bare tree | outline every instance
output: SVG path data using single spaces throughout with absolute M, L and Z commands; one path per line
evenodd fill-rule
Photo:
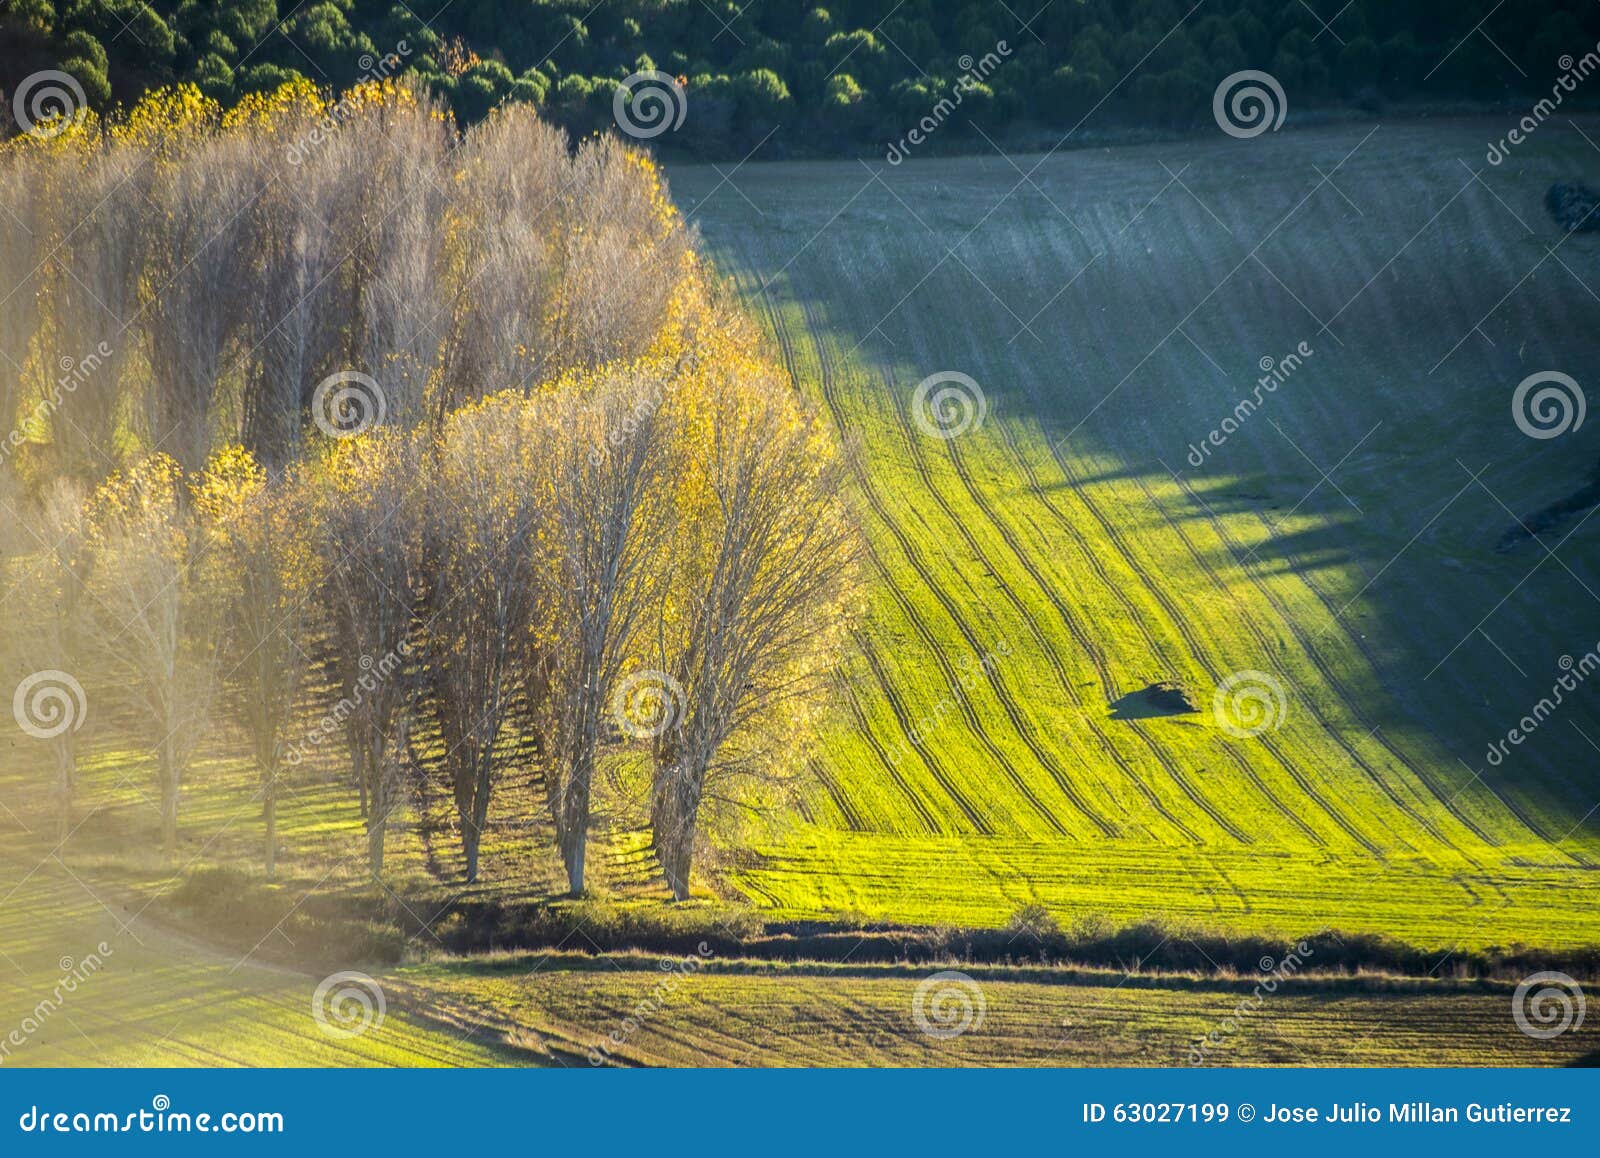
M 420 586 L 416 478 L 420 460 L 415 437 L 380 428 L 360 437 L 335 443 L 321 468 L 304 479 L 314 505 L 323 605 L 332 642 L 332 658 L 344 696 L 336 714 L 344 720 L 354 769 L 367 798 L 368 861 L 374 873 L 382 873 L 385 836 L 390 815 L 400 803 L 401 776 L 406 754 L 415 666 L 411 660 Z
M 660 671 L 643 727 L 653 738 L 652 841 L 675 899 L 687 899 L 702 806 L 710 793 L 727 808 L 754 807 L 784 764 L 766 743 L 793 733 L 783 725 L 807 694 L 816 691 L 852 587 L 859 539 L 840 499 L 842 465 L 822 427 L 803 413 L 786 388 L 772 379 L 702 369 L 691 385 L 673 392 L 671 408 L 680 425 L 679 533 L 664 617 L 658 634 Z
M 94 483 L 115 468 L 117 423 L 126 419 L 127 373 L 136 341 L 128 330 L 137 315 L 140 284 L 143 279 L 149 190 L 156 162 L 144 148 L 108 137 L 61 149 L 55 165 L 49 166 L 47 227 L 50 255 L 43 269 L 48 316 L 40 331 L 37 396 L 48 401 L 51 454 L 57 471 Z
M 691 238 L 666 192 L 665 180 L 653 159 L 610 136 L 586 139 L 571 160 L 571 174 L 561 191 L 562 223 L 552 341 L 558 366 L 594 366 L 643 356 L 668 322 L 674 298 L 695 264 Z
M 279 470 L 299 448 L 302 418 L 318 380 L 339 367 L 352 323 L 354 276 L 347 263 L 348 242 L 340 233 L 342 206 L 354 195 L 360 179 L 350 133 L 335 133 L 317 148 L 305 150 L 291 180 L 270 181 L 249 207 L 246 252 L 255 263 L 253 293 L 241 318 L 249 355 L 249 373 L 242 401 L 242 430 L 244 443 L 269 470 Z M 289 118 L 273 139 L 280 140 L 303 126 L 303 118 Z
M 540 669 L 549 692 L 544 706 L 557 760 L 548 782 L 557 834 L 572 893 L 583 893 L 594 769 L 610 697 L 654 598 L 661 553 L 669 537 L 670 500 L 664 478 L 667 429 L 656 400 L 662 387 L 660 376 L 641 370 L 611 372 L 551 396 L 549 407 L 563 437 L 551 455 L 552 489 L 550 533 L 560 558 L 550 602 L 548 663 Z
M 215 407 L 227 346 L 243 320 L 257 291 L 247 274 L 247 211 L 271 181 L 283 179 L 265 172 L 248 133 L 217 134 L 160 161 L 150 192 L 156 209 L 151 218 L 145 297 L 140 313 L 151 370 L 146 416 L 151 447 L 173 456 L 189 473 L 199 472 L 208 457 L 214 434 Z
M 215 455 L 198 490 L 198 509 L 212 537 L 206 580 L 224 591 L 227 629 L 223 635 L 224 684 L 249 738 L 260 784 L 265 834 L 265 870 L 268 877 L 275 876 L 277 852 L 277 804 L 296 698 L 307 669 L 306 641 L 314 563 L 304 507 L 306 490 L 271 479 L 245 450 L 233 446 Z
M 437 104 L 420 93 L 405 88 L 363 109 L 363 116 L 347 127 L 356 142 L 358 180 L 339 217 L 341 235 L 351 238 L 352 264 L 357 273 L 357 331 L 353 344 L 353 360 L 381 384 L 392 422 L 415 422 L 422 416 L 429 382 L 438 364 L 441 344 L 456 315 L 441 267 L 452 173 L 446 162 L 452 150 L 450 121 Z
M 48 162 L 25 146 L 0 147 L 0 242 L 0 458 L 9 461 L 20 439 L 18 408 L 30 346 L 39 322 L 40 259 L 46 251 L 42 245 L 41 172 Z
M 655 162 L 609 138 L 588 140 L 570 155 L 564 136 L 523 105 L 504 106 L 472 131 L 463 147 L 462 176 L 446 223 L 442 266 L 445 300 L 456 304 L 447 336 L 439 413 L 487 392 L 556 380 L 570 369 L 588 369 L 644 356 L 669 320 L 674 295 L 694 262 L 690 235 L 668 199 Z
M 190 504 L 185 497 L 186 478 L 176 461 L 158 453 L 109 478 L 91 498 L 89 548 L 93 558 L 87 581 L 91 597 L 83 603 L 91 646 L 112 686 L 123 689 L 146 721 L 157 766 L 163 847 L 169 858 L 176 853 L 180 796 L 184 775 L 207 729 L 217 676 L 216 627 L 211 591 L 196 563 L 202 545 Z
M 560 288 L 559 240 L 566 223 L 561 213 L 563 187 L 571 180 L 564 136 L 522 106 L 507 106 L 476 128 L 463 148 L 461 175 L 444 231 L 441 271 L 445 299 L 451 306 L 443 351 L 443 370 L 437 405 L 439 415 L 487 393 L 552 379 L 565 365 L 555 344 L 551 318 Z
M 536 643 L 537 609 L 550 580 L 548 550 L 541 536 L 548 519 L 549 490 L 540 474 L 553 439 L 548 420 L 519 394 L 503 393 L 453 414 L 435 448 L 427 498 L 425 568 L 429 586 L 425 638 L 429 690 L 445 746 L 444 763 L 453 785 L 468 881 L 477 881 L 480 843 L 488 813 L 491 790 L 511 724 L 530 726 L 525 700 L 526 674 Z
M 682 696 L 650 744 L 654 840 L 675 895 L 687 895 L 698 835 L 729 809 L 756 807 L 786 763 L 781 722 L 802 710 L 850 580 L 850 541 L 831 447 L 728 321 L 653 159 L 610 138 L 570 143 L 525 106 L 502 109 L 464 135 L 422 90 L 383 82 L 346 95 L 334 117 L 307 85 L 247 100 L 227 113 L 191 89 L 163 90 L 137 109 L 52 144 L 0 145 L 0 275 L 21 288 L 0 299 L 0 420 L 22 416 L 41 466 L 18 464 L 34 505 L 59 477 L 90 485 L 128 455 L 147 455 L 101 484 L 87 505 L 82 596 L 66 606 L 64 559 L 29 543 L 30 587 L 67 619 L 28 614 L 37 655 L 66 654 L 69 621 L 81 619 L 101 684 L 126 691 L 151 727 L 166 851 L 176 848 L 180 791 L 221 673 L 255 756 L 263 799 L 267 874 L 276 872 L 279 782 L 308 649 L 328 658 L 365 820 L 373 872 L 382 872 L 387 825 L 402 797 L 419 703 L 438 723 L 470 880 L 480 876 L 482 840 L 498 778 L 533 746 L 571 890 L 584 891 L 597 766 L 610 770 L 615 728 L 639 734 L 632 711 L 613 702 L 645 671 Z M 351 438 L 306 438 L 305 419 L 317 385 L 337 370 L 375 378 L 390 423 Z M 0 444 L 0 470 L 9 470 L 21 437 Z M 70 794 L 72 752 L 63 747 L 62 799 Z M 686 337 L 701 359 L 675 359 Z

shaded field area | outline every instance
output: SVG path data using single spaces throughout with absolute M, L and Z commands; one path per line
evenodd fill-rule
M 997 924 L 1022 903 L 1123 918 L 1174 912 L 1236 930 L 1384 932 L 1421 945 L 1592 944 L 1600 934 L 1595 892 L 1600 714 L 1586 686 L 1500 761 L 1485 756 L 1591 648 L 1600 554 L 1587 511 L 1516 551 L 1495 550 L 1508 527 L 1584 485 L 1600 450 L 1589 425 L 1553 440 L 1526 437 L 1511 414 L 1513 390 L 1533 372 L 1593 365 L 1597 239 L 1562 233 L 1541 208 L 1549 184 L 1600 169 L 1583 124 L 1560 123 L 1493 171 L 1479 161 L 1492 120 L 1333 128 L 1231 141 L 877 165 L 780 163 L 672 171 L 674 194 L 768 329 L 796 384 L 857 444 L 856 505 L 869 533 L 877 593 L 839 679 L 840 722 L 817 748 L 818 790 L 801 829 L 773 837 L 733 875 L 746 894 L 771 911 Z M 1213 711 L 1216 693 L 1241 680 L 1265 690 L 1267 725 L 1242 736 Z M 973 379 L 962 404 L 944 415 L 918 411 L 918 384 L 953 371 Z M 1187 689 L 1196 712 L 1127 709 L 1134 693 L 1165 682 Z

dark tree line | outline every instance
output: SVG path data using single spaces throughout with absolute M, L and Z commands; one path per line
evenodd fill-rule
M 1500 7 L 1473 33 L 1480 14 L 1440 0 L 1303 4 L 1266 0 L 1210 0 L 1188 17 L 1186 0 L 1090 0 L 1004 5 L 994 0 L 842 0 L 824 5 L 619 1 L 594 6 L 502 0 L 429 0 L 408 6 L 384 0 L 329 0 L 304 5 L 278 0 L 10 0 L 0 11 L 0 88 L 8 93 L 39 68 L 61 68 L 76 77 L 97 109 L 174 81 L 192 82 L 224 105 L 299 77 L 336 88 L 396 69 L 421 75 L 469 123 L 505 100 L 533 103 L 548 118 L 580 133 L 609 124 L 617 81 L 639 70 L 659 70 L 684 80 L 692 110 L 675 141 L 706 154 L 744 151 L 781 123 L 773 151 L 852 151 L 897 139 L 1001 40 L 1009 46 L 1004 65 L 971 82 L 952 140 L 974 124 L 990 134 L 1018 126 L 1069 127 L 1094 108 L 1098 123 L 1182 127 L 1203 123 L 1216 82 L 1234 71 L 1260 68 L 1276 76 L 1298 109 L 1346 103 L 1496 101 L 1547 92 L 1563 55 L 1580 58 L 1600 41 L 1600 10 L 1580 0 L 1542 0 Z

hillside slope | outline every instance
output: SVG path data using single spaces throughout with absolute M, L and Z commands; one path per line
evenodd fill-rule
M 1019 904 L 1039 899 L 1061 913 L 1186 914 L 1218 926 L 1292 932 L 1329 925 L 1387 932 L 1426 944 L 1593 943 L 1600 935 L 1592 872 L 1600 852 L 1597 686 L 1583 686 L 1496 765 L 1485 755 L 1599 639 L 1600 539 L 1582 510 L 1539 541 L 1495 551 L 1513 521 L 1581 489 L 1600 452 L 1592 427 L 1531 439 L 1512 421 L 1512 391 L 1534 371 L 1564 370 L 1582 381 L 1593 362 L 1600 241 L 1557 231 L 1540 205 L 1551 181 L 1600 172 L 1600 153 L 1573 124 L 1556 122 L 1497 169 L 1479 161 L 1498 121 L 1359 127 L 1036 157 L 675 169 L 673 192 L 771 332 L 799 387 L 860 444 L 856 492 L 877 580 L 869 619 L 840 671 L 840 723 L 816 751 L 821 790 L 805 826 L 779 836 L 736 878 L 754 899 L 789 912 L 855 911 L 902 920 L 998 923 Z M 915 407 L 918 382 L 948 371 L 974 379 L 986 416 L 956 438 L 933 437 Z M 1246 735 L 1213 712 L 1213 694 L 1243 672 L 1238 690 L 1282 688 L 1267 729 Z M 1135 692 L 1163 679 L 1186 685 L 1198 712 L 1163 715 Z M 1258 406 L 1202 449 L 1245 397 Z M 1269 390 L 1255 389 L 1267 366 L 1288 367 Z

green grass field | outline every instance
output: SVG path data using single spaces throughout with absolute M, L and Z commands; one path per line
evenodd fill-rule
M 1596 864 L 1600 715 L 1587 688 L 1496 768 L 1484 755 L 1594 642 L 1600 555 L 1592 523 L 1578 516 L 1543 545 L 1498 555 L 1493 547 L 1513 519 L 1578 489 L 1598 456 L 1588 428 L 1548 442 L 1523 436 L 1511 419 L 1511 391 L 1533 371 L 1592 366 L 1599 238 L 1561 235 L 1540 206 L 1549 183 L 1600 169 L 1600 151 L 1563 121 L 1493 171 L 1480 162 L 1491 121 L 1333 128 L 1258 138 L 1007 157 L 673 169 L 673 192 L 769 331 L 797 384 L 858 446 L 857 496 L 879 584 L 842 678 L 840 724 L 815 747 L 821 790 L 803 828 L 773 840 L 736 881 L 759 904 L 789 915 L 848 910 L 898 920 L 994 924 L 1030 900 L 1064 913 L 1175 914 L 1227 929 L 1293 932 L 1326 926 L 1386 932 L 1424 945 L 1593 944 L 1600 933 Z M 947 441 L 921 433 L 910 410 L 918 381 L 943 370 L 971 375 L 989 408 L 982 425 Z M 1224 733 L 1211 714 L 1213 688 L 1239 671 L 1268 672 L 1286 692 L 1280 727 L 1243 739 Z M 1280 360 L 1304 341 L 1312 353 L 1197 469 L 1187 457 L 1255 386 L 1260 358 Z M 1112 705 L 1151 682 L 1170 677 L 1192 688 L 1200 713 L 1122 718 Z M 918 745 L 906 737 L 922 718 L 935 720 Z
M 360 1035 L 337 1036 L 326 1033 L 311 1011 L 317 979 L 295 970 L 269 967 L 156 925 L 137 897 L 95 879 L 94 873 L 52 859 L 36 866 L 8 854 L 0 860 L 0 967 L 7 979 L 0 987 L 0 1042 L 7 1044 L 0 1066 L 365 1066 L 440 1066 L 502 1064 L 508 1057 L 468 1031 L 415 1014 L 390 999 L 382 1020 Z

